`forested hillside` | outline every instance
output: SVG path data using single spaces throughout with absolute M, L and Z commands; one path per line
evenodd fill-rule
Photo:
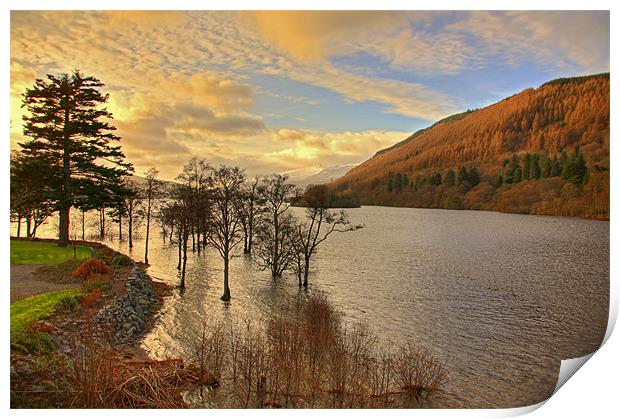
M 377 154 L 330 184 L 333 194 L 360 199 L 361 204 L 458 209 L 477 209 L 519 213 L 565 215 L 605 219 L 609 217 L 609 162 L 610 118 L 609 73 L 598 75 L 554 80 L 534 89 L 530 88 L 490 106 L 449 117 Z

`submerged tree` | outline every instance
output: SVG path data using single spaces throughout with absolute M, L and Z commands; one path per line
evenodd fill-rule
M 176 238 L 176 242 L 178 249 L 178 264 L 177 268 L 180 272 L 180 286 L 183 290 L 185 286 L 187 260 L 188 240 L 191 229 L 193 208 L 192 203 L 191 189 L 182 184 L 177 184 L 172 190 L 169 201 L 164 208 L 164 212 L 167 213 L 175 227 Z
M 47 75 L 47 80 L 37 79 L 34 86 L 24 92 L 22 106 L 28 111 L 29 115 L 24 116 L 24 135 L 33 139 L 20 144 L 25 155 L 48 162 L 51 170 L 59 174 L 61 182 L 49 184 L 49 200 L 53 201 L 60 214 L 58 246 L 65 247 L 69 244 L 69 224 L 70 208 L 75 204 L 76 195 L 86 195 L 94 183 L 117 184 L 133 170 L 132 164 L 124 162 L 124 155 L 119 147 L 109 144 L 121 139 L 112 133 L 116 128 L 108 122 L 112 118 L 112 114 L 100 106 L 108 100 L 109 95 L 101 92 L 104 84 L 94 77 L 82 75 L 77 69 L 71 74 Z
M 258 233 L 259 242 L 258 255 L 264 268 L 269 269 L 273 278 L 279 277 L 287 268 L 291 260 L 291 250 L 287 243 L 288 231 L 291 227 L 291 217 L 285 214 L 297 196 L 297 189 L 295 185 L 287 183 L 288 176 L 279 174 L 273 174 L 262 178 L 261 185 L 265 208 L 264 218 Z
M 264 198 L 260 184 L 260 179 L 257 177 L 250 182 L 246 182 L 242 188 L 242 198 L 240 208 L 242 219 L 242 225 L 244 237 L 244 254 L 252 254 L 252 248 L 254 240 L 254 235 L 260 222 L 261 215 L 264 211 Z
M 144 259 L 146 264 L 148 264 L 149 236 L 150 230 L 150 224 L 154 200 L 158 198 L 161 193 L 162 188 L 161 183 L 157 178 L 159 171 L 155 168 L 150 168 L 145 175 L 146 182 L 143 188 L 142 195 L 145 202 L 146 231 L 145 234 L 145 255 Z
M 208 231 L 209 242 L 217 249 L 224 262 L 224 290 L 221 299 L 228 302 L 231 298 L 229 283 L 229 263 L 233 255 L 233 250 L 243 239 L 241 224 L 242 214 L 239 209 L 242 196 L 242 188 L 245 181 L 245 176 L 242 170 L 237 167 L 222 166 L 213 170 L 209 180 L 210 186 L 210 198 L 209 215 L 210 227 Z
M 140 225 L 144 212 L 142 206 L 143 198 L 142 191 L 137 182 L 131 179 L 127 179 L 125 185 L 129 192 L 124 200 L 124 205 L 126 212 L 127 221 L 128 229 L 127 227 L 128 245 L 129 249 L 133 249 L 133 240 L 135 228 Z
M 308 287 L 308 279 L 311 259 L 320 244 L 326 240 L 332 233 L 352 231 L 360 227 L 355 227 L 351 226 L 347 215 L 344 211 L 336 212 L 328 209 L 329 199 L 328 188 L 324 185 L 310 187 L 304 195 L 304 200 L 307 206 L 305 217 L 305 221 L 297 222 L 291 233 L 290 238 L 292 245 L 296 252 L 296 264 L 293 265 L 298 278 L 299 286 L 302 287 L 302 278 L 304 287 Z

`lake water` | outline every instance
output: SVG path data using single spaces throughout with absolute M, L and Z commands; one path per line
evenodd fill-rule
M 449 390 L 465 399 L 470 407 L 515 407 L 536 403 L 550 396 L 556 384 L 561 359 L 580 357 L 598 349 L 607 327 L 609 296 L 609 222 L 569 218 L 507 214 L 489 212 L 377 207 L 368 207 L 348 210 L 352 223 L 366 225 L 362 230 L 334 235 L 322 244 L 313 262 L 309 292 L 323 291 L 350 322 L 364 321 L 385 341 L 412 341 L 432 352 L 446 365 L 450 375 Z M 144 340 L 144 347 L 157 357 L 178 356 L 188 353 L 188 342 L 200 333 L 202 318 L 232 317 L 262 319 L 282 304 L 304 294 L 291 276 L 274 281 L 244 256 L 233 259 L 230 273 L 232 300 L 228 305 L 219 300 L 222 292 L 222 261 L 214 251 L 191 255 L 188 260 L 187 289 L 182 294 L 177 291 L 166 300 L 156 327 Z M 153 234 L 150 250 L 150 275 L 172 284 L 178 284 L 176 248 L 162 244 L 158 234 Z M 132 254 L 138 261 L 143 255 L 143 243 L 139 240 Z M 303 210 L 293 209 L 300 216 Z M 120 250 L 127 252 L 125 243 Z

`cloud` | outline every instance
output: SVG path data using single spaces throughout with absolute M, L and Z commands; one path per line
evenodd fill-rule
M 387 25 L 393 26 L 401 25 L 407 21 L 405 13 L 399 12 L 340 11 L 339 11 L 255 11 L 250 14 L 255 20 L 258 31 L 263 37 L 293 57 L 299 59 L 313 61 L 325 60 L 331 55 L 347 54 L 345 43 L 341 40 L 357 36 L 361 32 L 373 32 L 379 27 Z
M 361 132 L 327 132 L 323 126 L 303 126 L 322 105 L 369 103 L 378 104 L 382 112 L 427 120 L 436 120 L 467 107 L 459 98 L 459 92 L 446 92 L 428 82 L 438 74 L 458 77 L 459 73 L 505 65 L 528 65 L 538 71 L 550 68 L 567 72 L 609 71 L 609 12 L 254 12 L 12 11 L 11 16 L 11 147 L 21 140 L 20 94 L 39 76 L 78 68 L 103 80 L 111 96 L 108 106 L 114 116 L 124 149 L 139 171 L 156 163 L 163 165 L 162 172 L 174 177 L 187 157 L 201 153 L 213 161 L 248 166 L 248 170 L 289 169 L 315 164 L 326 165 L 359 162 L 381 148 L 407 137 L 406 133 L 388 131 L 389 125 Z M 301 108 L 295 127 L 265 125 L 279 110 L 272 102 Z M 346 121 L 355 127 L 357 119 Z M 300 89 L 289 90 L 291 83 Z
M 448 25 L 443 29 L 448 33 L 459 33 L 473 38 L 477 47 L 487 64 L 491 65 L 495 62 L 502 62 L 510 64 L 517 64 L 532 60 L 544 66 L 583 72 L 608 71 L 609 65 L 609 12 L 555 11 L 518 11 L 498 12 L 478 11 L 465 14 L 461 19 Z
M 609 63 L 609 12 L 575 11 L 519 11 L 497 12 L 480 11 L 470 12 L 318 12 L 290 11 L 286 12 L 255 12 L 251 14 L 262 37 L 294 59 L 303 62 L 328 62 L 330 57 L 351 55 L 355 53 L 371 54 L 386 61 L 393 68 L 425 75 L 442 74 L 457 74 L 462 71 L 478 69 L 486 65 L 513 64 L 529 59 L 536 59 L 540 64 L 599 71 L 608 69 Z
M 356 132 L 347 131 L 341 132 L 327 132 L 308 130 L 281 129 L 274 133 L 274 138 L 280 142 L 284 141 L 284 148 L 280 148 L 264 156 L 265 162 L 278 165 L 285 170 L 316 164 L 327 166 L 363 162 L 378 150 L 393 144 L 405 138 L 408 134 L 404 132 L 371 130 Z

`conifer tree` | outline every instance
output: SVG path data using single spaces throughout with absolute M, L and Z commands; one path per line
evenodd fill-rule
M 60 214 L 59 227 L 59 246 L 66 247 L 69 241 L 69 222 L 70 208 L 76 204 L 77 196 L 83 202 L 88 200 L 89 194 L 96 190 L 99 195 L 102 191 L 96 185 L 111 189 L 122 183 L 122 177 L 133 171 L 132 164 L 124 162 L 124 155 L 119 146 L 110 144 L 121 139 L 112 133 L 116 128 L 108 122 L 113 116 L 102 106 L 108 99 L 109 95 L 102 93 L 103 83 L 94 77 L 85 76 L 76 70 L 71 74 L 47 75 L 47 80 L 37 79 L 34 86 L 24 92 L 22 105 L 30 114 L 24 116 L 24 135 L 32 139 L 20 144 L 24 155 L 50 162 L 50 169 L 59 175 L 59 181 L 50 185 L 50 197 Z

